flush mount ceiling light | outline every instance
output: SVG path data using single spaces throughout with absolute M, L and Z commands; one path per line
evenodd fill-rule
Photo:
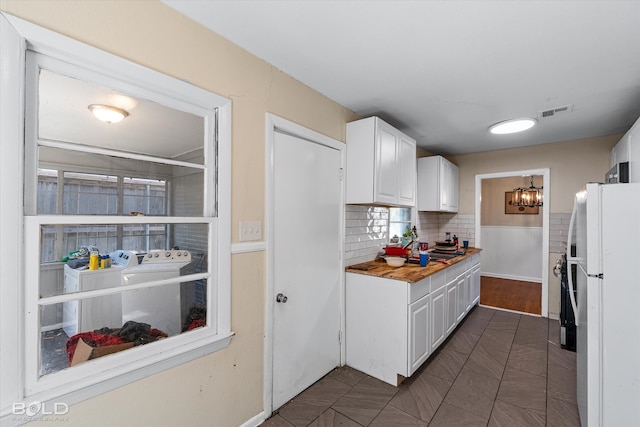
M 512 119 L 500 122 L 493 125 L 488 130 L 493 134 L 507 134 L 520 132 L 529 129 L 534 126 L 537 122 L 537 120 L 530 118 L 520 118 L 518 119 Z
M 115 107 L 107 105 L 97 104 L 88 105 L 88 109 L 92 112 L 95 117 L 104 122 L 109 124 L 116 123 L 121 121 L 128 116 L 128 112 L 122 109 Z

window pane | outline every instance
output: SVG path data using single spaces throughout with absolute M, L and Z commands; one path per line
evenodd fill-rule
M 169 159 L 175 159 L 187 157 L 195 151 L 201 151 L 204 143 L 204 118 L 138 97 L 133 97 L 104 86 L 64 75 L 45 69 L 41 69 L 39 78 L 38 117 L 38 135 L 40 139 L 67 142 L 120 151 L 143 154 Z M 125 110 L 129 114 L 121 122 L 108 124 L 97 119 L 89 110 L 90 104 L 100 104 Z M 188 160 L 204 164 L 202 157 Z
M 89 215 L 93 214 L 110 215 L 114 215 L 118 214 L 118 184 L 117 177 L 108 175 L 86 174 L 65 172 L 63 182 L 63 204 L 62 214 L 69 215 Z
M 37 193 L 38 214 L 91 215 L 111 215 L 202 216 L 204 212 L 204 173 L 202 169 L 183 166 L 172 166 L 149 161 L 126 159 L 92 153 L 73 151 L 43 146 L 39 148 L 39 168 Z M 62 198 L 58 203 L 57 174 L 62 173 L 64 184 Z M 58 169 L 51 168 L 57 164 Z
M 389 213 L 390 221 L 403 221 L 407 222 L 411 221 L 411 208 L 389 208 Z
M 57 208 L 57 191 L 58 171 L 49 169 L 38 169 L 38 198 L 37 203 L 38 209 L 37 213 L 44 215 L 58 213 Z
M 101 225 L 89 224 L 67 225 L 41 225 L 41 253 L 39 294 L 44 297 L 86 290 L 117 287 L 121 285 L 121 273 L 124 269 L 140 264 L 149 264 L 163 260 L 168 263 L 177 262 L 184 264 L 177 270 L 180 276 L 190 274 L 207 272 L 208 224 L 172 224 L 144 223 L 140 224 L 111 224 Z M 91 249 L 96 249 L 100 258 L 97 270 L 91 270 L 90 253 Z M 54 258 L 55 248 L 58 243 L 64 250 L 64 257 Z M 164 257 L 165 252 L 175 253 L 175 257 Z M 148 260 L 145 256 L 158 255 Z M 181 249 L 172 252 L 170 248 Z M 102 268 L 103 260 L 107 268 Z
M 411 227 L 411 208 L 389 208 L 389 238 L 393 238 L 395 236 L 401 237 L 404 232 L 406 231 L 407 227 Z
M 130 291 L 112 295 L 70 301 L 41 307 L 41 338 L 40 342 L 41 354 L 40 376 L 70 367 L 78 345 L 82 347 L 85 343 L 96 349 L 92 351 L 94 355 L 113 350 L 123 351 L 129 348 L 188 332 L 206 325 L 206 292 L 207 286 L 206 279 Z M 156 278 L 172 276 L 171 268 L 164 268 L 153 273 Z M 75 362 L 86 360 L 79 353 L 76 357 Z M 81 338 L 85 342 L 78 343 Z
M 406 228 L 408 224 L 402 223 L 390 223 L 389 228 L 390 232 L 389 233 L 389 237 L 392 238 L 395 236 L 402 237 L 402 235 L 406 229 Z
M 123 194 L 123 213 L 142 213 L 146 215 L 166 215 L 166 182 L 163 180 L 155 180 L 124 177 Z

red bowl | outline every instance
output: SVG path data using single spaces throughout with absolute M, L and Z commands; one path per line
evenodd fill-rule
M 387 246 L 386 248 L 385 246 L 385 251 L 386 255 L 405 256 L 408 254 L 408 249 L 407 249 L 400 247 L 393 247 Z

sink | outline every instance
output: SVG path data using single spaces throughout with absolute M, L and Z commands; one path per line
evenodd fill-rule
M 461 255 L 451 254 L 445 254 L 429 252 L 431 260 L 439 260 L 437 259 L 446 260 L 450 260 L 459 256 Z
M 462 255 L 452 254 L 448 254 L 434 253 L 430 251 L 429 250 L 430 261 L 443 260 L 450 260 L 457 257 L 461 256 Z M 417 258 L 411 257 L 408 262 L 413 263 L 419 263 L 419 259 Z

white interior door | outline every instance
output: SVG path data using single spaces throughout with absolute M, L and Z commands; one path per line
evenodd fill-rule
M 340 364 L 340 277 L 344 273 L 341 260 L 342 244 L 342 214 L 341 153 L 336 149 L 276 131 L 274 138 L 273 177 L 273 229 L 273 395 L 272 405 L 275 410 Z

